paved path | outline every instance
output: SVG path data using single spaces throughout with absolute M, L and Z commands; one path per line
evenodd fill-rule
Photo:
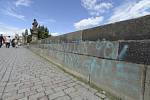
M 83 83 L 77 80 L 71 76 L 65 73 L 53 65 L 36 55 L 30 51 L 24 48 L 10 48 L 8 49 L 4 48 L 0 48 L 0 100 L 100 100 L 104 96 L 101 94 L 97 93 L 97 91 L 89 87 Z

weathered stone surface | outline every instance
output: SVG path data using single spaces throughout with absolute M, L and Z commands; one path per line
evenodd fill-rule
M 60 92 L 57 92 L 53 94 L 49 95 L 49 98 L 50 100 L 55 99 L 66 95 L 65 94 L 63 91 L 58 91 Z
M 59 97 L 54 100 L 73 100 L 68 96 L 67 95 L 65 96 Z
M 100 93 L 96 93 L 95 95 L 99 96 L 100 98 L 105 99 L 106 97 L 104 94 Z
M 146 83 L 145 86 L 145 91 L 144 100 L 149 100 L 150 98 L 150 66 L 147 67 L 146 82 L 144 83 Z
M 119 22 L 106 25 L 93 28 L 84 30 L 83 31 L 82 39 L 86 41 L 88 40 L 91 41 L 95 41 L 99 39 L 102 40 L 104 37 L 107 40 L 133 40 L 146 39 L 150 38 L 150 34 L 149 36 L 150 30 L 150 15 L 146 16 L 140 18 L 124 21 Z
M 84 41 L 94 41 L 101 40 L 105 38 L 107 40 L 113 41 L 120 40 L 136 40 L 149 39 L 150 37 L 150 15 L 148 15 L 146 16 L 134 19 L 118 22 L 106 25 L 96 27 L 79 31 L 66 34 L 50 38 L 51 42 L 57 43 L 60 42 L 74 42 L 74 41 L 78 42 L 83 40 Z M 45 40 L 42 40 L 42 43 L 50 43 Z

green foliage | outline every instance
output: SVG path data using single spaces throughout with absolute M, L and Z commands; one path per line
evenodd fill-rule
M 42 26 L 38 26 L 38 39 L 43 39 L 48 38 L 49 34 L 49 31 L 47 27 Z
M 28 34 L 28 29 L 26 29 L 25 32 L 25 36 L 29 35 Z

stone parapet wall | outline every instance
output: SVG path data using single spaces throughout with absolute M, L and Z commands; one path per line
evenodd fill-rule
M 106 25 L 96 27 L 79 31 L 68 33 L 66 33 L 66 34 L 54 37 L 51 37 L 50 40 L 52 40 L 54 43 L 59 42 L 65 42 L 82 41 L 96 41 L 105 39 L 109 41 L 127 40 L 141 40 L 150 39 L 150 15 L 148 15 L 146 16 L 134 19 L 124 21 L 113 23 Z M 45 41 L 44 39 L 43 43 Z
M 121 47 L 120 45 L 123 45 L 125 41 L 121 42 L 122 41 L 98 41 L 92 42 L 94 41 L 89 41 L 87 42 L 76 43 L 52 44 L 40 44 L 42 43 L 31 45 L 30 48 L 31 49 L 41 55 L 55 62 L 60 64 L 65 67 L 84 76 L 84 79 L 93 83 L 107 91 L 123 99 L 124 100 L 143 100 L 141 99 L 144 95 L 148 96 L 149 95 L 144 94 L 144 91 L 149 91 L 148 88 L 146 90 L 143 88 L 147 86 L 147 84 L 145 84 L 146 76 L 144 76 L 145 70 L 148 66 L 148 64 L 138 64 L 125 61 L 122 60 L 132 54 L 128 54 L 128 50 L 125 50 L 134 47 L 134 46 L 129 47 L 125 45 L 125 47 Z M 143 43 L 143 39 L 141 42 L 139 39 L 138 43 Z M 138 58 L 135 57 L 134 61 L 136 61 Z M 128 44 L 131 44 L 128 40 Z M 120 56 L 124 56 L 125 57 L 120 57 Z M 136 49 L 137 50 L 140 48 Z M 121 52 L 119 51 L 122 50 Z M 150 92 L 145 92 L 148 93 Z
M 38 43 L 30 45 L 30 49 L 42 56 L 56 63 L 58 63 L 64 67 L 82 75 L 86 80 L 95 84 L 99 87 L 117 96 L 123 100 L 150 100 L 150 42 L 150 15 L 136 19 L 125 21 L 97 27 L 67 34 L 38 41 Z
M 130 62 L 140 64 L 144 64 L 149 65 L 150 63 L 150 44 L 150 40 L 141 40 L 123 41 L 108 41 L 105 40 L 101 41 L 88 41 L 84 42 L 66 43 L 53 43 L 47 42 L 46 44 L 40 43 L 39 42 L 39 47 L 42 48 L 63 52 L 70 53 L 75 53 L 75 54 L 91 56 L 100 58 L 105 59 L 110 59 L 114 60 Z M 51 44 L 48 44 L 49 43 Z

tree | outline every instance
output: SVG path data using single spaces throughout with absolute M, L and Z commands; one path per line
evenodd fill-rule
M 47 38 L 48 38 L 49 32 L 48 28 L 46 26 L 45 31 L 44 37 Z
M 41 39 L 42 37 L 42 30 L 40 24 L 38 27 L 38 39 Z
M 48 28 L 43 26 L 40 26 L 39 24 L 38 31 L 38 39 L 43 39 L 48 38 L 49 32 Z
M 28 33 L 28 29 L 25 30 L 25 34 L 27 37 Z

